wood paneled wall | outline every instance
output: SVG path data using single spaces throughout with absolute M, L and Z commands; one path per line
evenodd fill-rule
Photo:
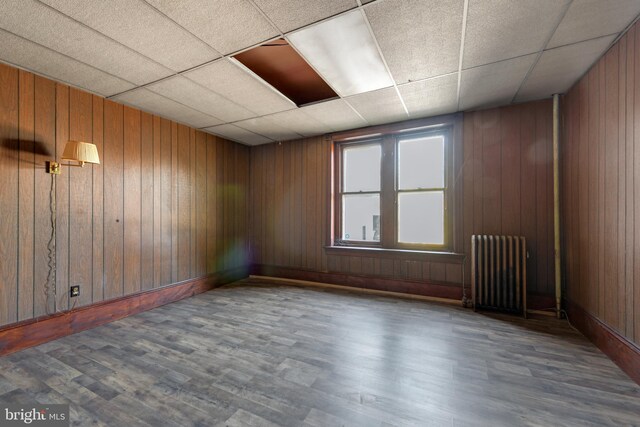
M 477 234 L 518 235 L 526 237 L 529 256 L 527 264 L 527 286 L 531 294 L 554 295 L 553 212 L 552 114 L 552 102 L 547 100 L 511 106 L 468 113 L 464 114 L 464 161 L 461 176 L 463 180 L 463 204 L 464 254 L 470 254 L 471 236 Z
M 8 66 L 0 64 L 0 262 L 0 326 L 141 291 L 246 265 L 248 242 L 248 218 L 249 148 L 190 128 Z M 81 167 L 63 167 L 62 174 L 55 177 L 45 173 L 45 161 L 60 157 L 65 144 L 70 138 L 96 143 L 102 164 Z M 55 301 L 48 307 L 44 289 L 48 271 L 47 243 L 51 234 L 50 193 L 52 183 L 55 187 L 56 217 L 56 252 Z M 78 300 L 69 298 L 69 285 L 82 285 Z
M 464 114 L 463 166 L 455 175 L 457 187 L 463 191 L 461 206 L 456 211 L 463 229 L 455 231 L 463 235 L 457 251 L 470 254 L 471 234 L 510 234 L 526 236 L 530 253 L 528 279 L 531 294 L 553 294 L 552 150 L 552 110 L 549 100 Z M 265 266 L 287 267 L 296 269 L 428 282 L 460 287 L 463 279 L 460 266 L 454 262 L 426 262 L 408 258 L 329 255 L 325 253 L 329 223 L 330 141 L 322 136 L 300 140 L 258 146 L 251 149 L 252 262 Z M 465 266 L 469 273 L 469 261 Z
M 330 142 L 321 137 L 314 137 L 301 140 L 255 146 L 251 149 L 251 189 L 252 259 L 253 263 L 277 266 L 282 266 L 321 271 L 328 271 L 328 260 L 324 250 L 328 220 L 328 193 L 330 185 L 328 171 L 330 148 Z
M 630 341 L 640 344 L 640 77 L 640 28 L 637 23 L 618 41 L 564 97 L 562 107 L 564 126 L 562 161 L 562 208 L 565 266 L 564 276 L 570 300 Z

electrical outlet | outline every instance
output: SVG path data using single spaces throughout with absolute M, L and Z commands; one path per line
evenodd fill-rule
M 80 293 L 80 287 L 79 285 L 75 285 L 70 287 L 70 297 L 78 297 Z

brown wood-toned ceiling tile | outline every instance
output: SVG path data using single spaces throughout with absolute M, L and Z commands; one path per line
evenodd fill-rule
M 302 105 L 323 100 L 337 97 L 336 93 L 331 88 L 299 54 L 283 39 L 277 39 L 236 55 L 233 57 L 274 87 L 284 95 L 298 105 Z

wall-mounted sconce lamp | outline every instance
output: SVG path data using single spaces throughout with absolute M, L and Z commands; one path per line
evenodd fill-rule
M 56 209 L 56 182 L 55 175 L 61 174 L 61 168 L 62 164 L 55 161 L 46 161 L 46 172 L 52 174 L 50 192 L 49 198 L 50 202 L 50 209 L 51 233 L 47 247 L 48 251 L 48 265 L 49 269 L 45 283 L 46 309 L 47 315 L 56 312 L 56 288 L 55 284 L 56 270 L 56 224 L 57 220 Z M 78 163 L 65 163 L 64 166 L 76 166 L 83 167 L 85 163 L 100 164 L 98 152 L 96 145 L 89 143 L 78 141 L 68 141 L 65 146 L 61 159 Z
M 62 156 L 62 160 L 67 160 L 77 162 L 79 164 L 63 164 L 66 166 L 76 166 L 83 167 L 85 163 L 100 164 L 97 148 L 94 144 L 78 141 L 68 141 L 65 146 Z M 47 164 L 47 173 L 54 174 L 60 174 L 62 164 L 54 161 L 49 161 Z

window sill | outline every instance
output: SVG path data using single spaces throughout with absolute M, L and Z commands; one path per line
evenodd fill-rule
M 466 254 L 443 251 L 412 250 L 406 249 L 393 249 L 346 246 L 325 246 L 325 252 L 329 255 L 362 256 L 376 258 L 388 258 L 419 261 L 437 262 L 453 264 L 462 264 Z

